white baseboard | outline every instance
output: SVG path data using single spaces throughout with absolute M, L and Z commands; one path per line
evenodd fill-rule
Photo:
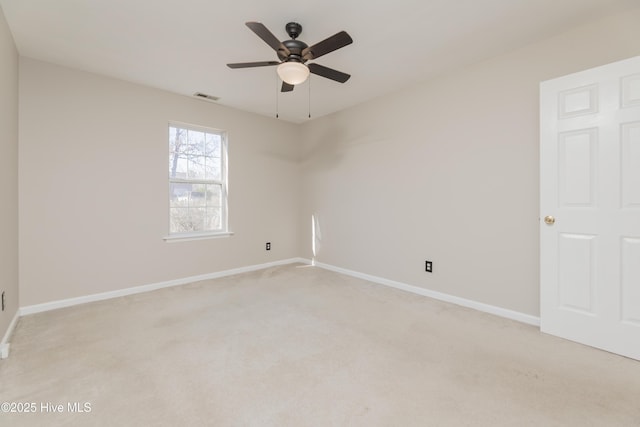
M 325 269 L 380 284 L 416 294 L 462 306 L 513 320 L 523 323 L 539 327 L 540 325 L 540 318 L 535 316 L 471 300 L 466 299 L 443 293 L 387 279 L 354 271 L 314 261 L 305 260 L 305 262 L 316 266 Z
M 99 301 L 156 290 L 164 288 L 183 285 L 203 280 L 208 280 L 294 263 L 300 263 L 312 265 L 328 270 L 420 295 L 439 300 L 474 309 L 531 325 L 540 326 L 540 318 L 530 315 L 450 295 L 403 283 L 326 264 L 303 258 L 291 258 L 283 260 L 205 274 L 118 290 L 21 307 L 14 317 L 0 345 L 0 356 L 5 350 L 8 354 L 8 341 L 19 317 L 23 316 L 86 303 Z
M 3 338 L 0 342 L 0 359 L 6 359 L 9 354 L 9 350 L 10 346 L 9 341 L 17 324 L 18 320 L 20 316 L 20 310 L 17 310 Z
M 7 359 L 9 355 L 10 347 L 10 343 L 0 344 L 0 359 Z
M 199 281 L 219 278 L 264 269 L 272 267 L 294 263 L 308 263 L 308 260 L 301 258 L 292 258 L 283 260 L 255 265 L 189 277 L 117 290 L 78 297 L 54 301 L 45 303 L 21 307 L 19 311 L 20 316 L 28 315 L 72 306 L 86 303 L 99 301 L 156 290 L 164 288 L 183 285 Z

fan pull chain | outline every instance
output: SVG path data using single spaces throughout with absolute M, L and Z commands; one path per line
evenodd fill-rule
M 277 73 L 275 74 L 276 78 L 275 79 L 276 83 L 275 88 L 276 86 L 276 113 L 275 117 L 278 118 L 279 118 L 279 89 L 278 91 L 279 85 L 279 81 Z
M 311 116 L 311 111 L 310 113 L 311 105 L 311 76 L 309 76 L 308 81 L 308 117 L 310 120 Z

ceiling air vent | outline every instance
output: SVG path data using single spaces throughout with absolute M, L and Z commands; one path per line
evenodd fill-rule
M 193 96 L 197 98 L 206 100 L 211 101 L 217 101 L 221 98 L 214 96 L 199 92 L 195 92 Z

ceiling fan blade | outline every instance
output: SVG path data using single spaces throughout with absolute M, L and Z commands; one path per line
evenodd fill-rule
M 262 61 L 258 62 L 235 63 L 233 63 L 227 64 L 228 67 L 233 69 L 242 68 L 260 67 L 265 66 L 271 66 L 280 64 L 280 62 L 274 61 Z
M 353 41 L 351 37 L 345 31 L 341 31 L 330 37 L 316 44 L 306 48 L 302 51 L 302 55 L 305 60 L 315 59 L 352 43 Z
M 309 63 L 308 67 L 311 73 L 333 80 L 341 83 L 345 83 L 351 76 L 348 74 L 314 63 Z
M 281 92 L 288 92 L 293 91 L 294 87 L 295 86 L 288 83 L 284 82 L 282 84 Z
M 285 55 L 289 55 L 289 51 L 266 27 L 262 23 L 258 22 L 246 22 L 245 25 L 249 28 L 264 41 L 276 51 L 284 51 Z

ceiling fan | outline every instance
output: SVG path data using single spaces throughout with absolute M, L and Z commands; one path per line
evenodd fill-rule
M 292 91 L 295 85 L 304 82 L 311 73 L 345 84 L 351 75 L 314 63 L 306 63 L 352 43 L 352 39 L 345 31 L 341 31 L 330 37 L 311 46 L 297 39 L 302 31 L 302 26 L 294 22 L 289 23 L 284 27 L 291 39 L 281 42 L 260 22 L 247 22 L 246 26 L 250 29 L 271 47 L 275 50 L 280 61 L 267 61 L 227 64 L 231 69 L 270 66 L 278 66 L 277 73 L 283 81 L 281 92 L 287 92 Z

